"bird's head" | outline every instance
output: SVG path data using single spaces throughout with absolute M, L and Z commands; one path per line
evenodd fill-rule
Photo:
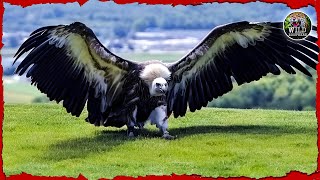
M 168 88 L 168 84 L 166 80 L 163 78 L 162 77 L 154 79 L 149 90 L 151 95 L 154 96 L 158 96 L 165 95 L 166 91 L 167 93 Z
M 160 96 L 165 95 L 168 89 L 168 82 L 166 81 L 170 80 L 171 73 L 167 67 L 163 64 L 159 62 L 152 62 L 148 64 L 147 64 L 140 74 L 140 78 L 144 81 L 149 88 L 149 92 L 151 96 Z

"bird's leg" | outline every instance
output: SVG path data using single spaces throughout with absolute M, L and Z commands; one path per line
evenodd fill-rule
M 133 137 L 135 136 L 134 132 L 135 128 L 134 126 L 136 125 L 136 118 L 137 112 L 137 108 L 136 106 L 134 110 L 128 119 L 127 128 L 127 136 L 129 137 Z
M 139 130 L 139 134 L 142 134 L 144 129 L 145 122 L 139 122 L 137 123 Z
M 159 128 L 160 132 L 162 133 L 162 137 L 166 139 L 174 139 L 175 137 L 170 135 L 168 131 L 168 122 L 167 109 L 166 105 L 163 105 L 159 106 L 152 111 L 149 118 L 151 120 L 151 124 L 156 124 L 156 127 Z
M 127 136 L 130 137 L 134 137 L 135 136 L 134 133 L 135 127 L 134 129 L 134 124 L 132 124 L 131 120 L 129 123 L 128 121 L 127 128 Z
M 175 137 L 170 135 L 167 129 L 168 129 L 168 117 L 166 116 L 162 121 L 162 126 L 160 127 L 158 127 L 163 135 L 162 136 L 163 138 L 168 139 L 174 139 Z

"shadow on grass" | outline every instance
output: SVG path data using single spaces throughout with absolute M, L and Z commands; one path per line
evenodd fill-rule
M 110 151 L 113 148 L 120 145 L 125 143 L 134 141 L 138 141 L 142 139 L 159 139 L 160 135 L 158 131 L 146 129 L 142 131 L 141 135 L 136 138 L 128 138 L 126 135 L 126 130 L 113 131 L 105 130 L 100 132 L 93 137 L 72 139 L 66 141 L 62 141 L 56 144 L 50 146 L 48 152 L 43 156 L 47 160 L 58 161 L 77 158 L 83 158 L 93 153 L 102 153 Z M 188 127 L 174 128 L 170 129 L 170 134 L 177 135 L 177 138 L 180 139 L 192 135 L 202 134 L 206 134 L 210 133 L 214 136 L 215 133 L 230 133 L 238 135 L 251 134 L 277 135 L 294 134 L 316 134 L 316 129 L 306 128 L 300 128 L 291 126 L 285 127 L 274 126 L 264 125 L 249 125 L 241 126 L 243 125 L 221 126 L 214 126 L 194 126 Z
M 176 135 L 181 138 L 184 137 L 197 134 L 218 133 L 231 133 L 244 135 L 247 134 L 269 134 L 274 135 L 295 134 L 302 134 L 300 133 L 309 134 L 316 134 L 316 129 L 314 128 L 308 128 L 304 127 L 300 128 L 293 126 L 283 126 L 261 125 L 238 125 L 218 126 L 213 125 L 209 126 L 194 126 L 179 128 L 174 128 L 170 129 L 170 134 L 175 135 Z
M 92 153 L 102 153 L 108 151 L 112 148 L 122 144 L 128 141 L 133 141 L 136 139 L 130 139 L 126 137 L 126 130 L 120 130 L 118 131 L 103 131 L 99 133 L 92 137 L 84 137 L 67 140 L 59 142 L 56 144 L 51 145 L 46 153 L 43 157 L 46 160 L 59 161 L 63 160 L 79 158 L 83 158 L 87 156 Z

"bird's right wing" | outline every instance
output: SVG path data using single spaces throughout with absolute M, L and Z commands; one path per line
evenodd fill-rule
M 48 26 L 40 28 L 31 33 L 28 39 L 21 45 L 16 54 L 16 58 L 14 62 L 25 53 L 31 50 L 17 68 L 16 71 L 20 76 L 26 72 L 26 77 L 31 77 L 32 84 L 36 85 L 39 90 L 47 95 L 50 99 L 59 102 L 63 100 L 63 105 L 67 111 L 76 116 L 80 115 L 84 107 L 89 95 L 99 101 L 100 107 L 98 111 L 103 112 L 118 98 L 125 80 L 128 72 L 138 65 L 134 62 L 120 58 L 112 53 L 101 44 L 91 29 L 78 21 L 69 25 Z

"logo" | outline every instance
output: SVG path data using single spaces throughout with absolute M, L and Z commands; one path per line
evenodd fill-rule
M 297 40 L 305 38 L 310 34 L 311 28 L 312 27 L 310 18 L 305 13 L 301 12 L 294 12 L 290 14 L 286 17 L 286 18 L 283 25 L 283 28 L 287 36 L 290 38 Z

